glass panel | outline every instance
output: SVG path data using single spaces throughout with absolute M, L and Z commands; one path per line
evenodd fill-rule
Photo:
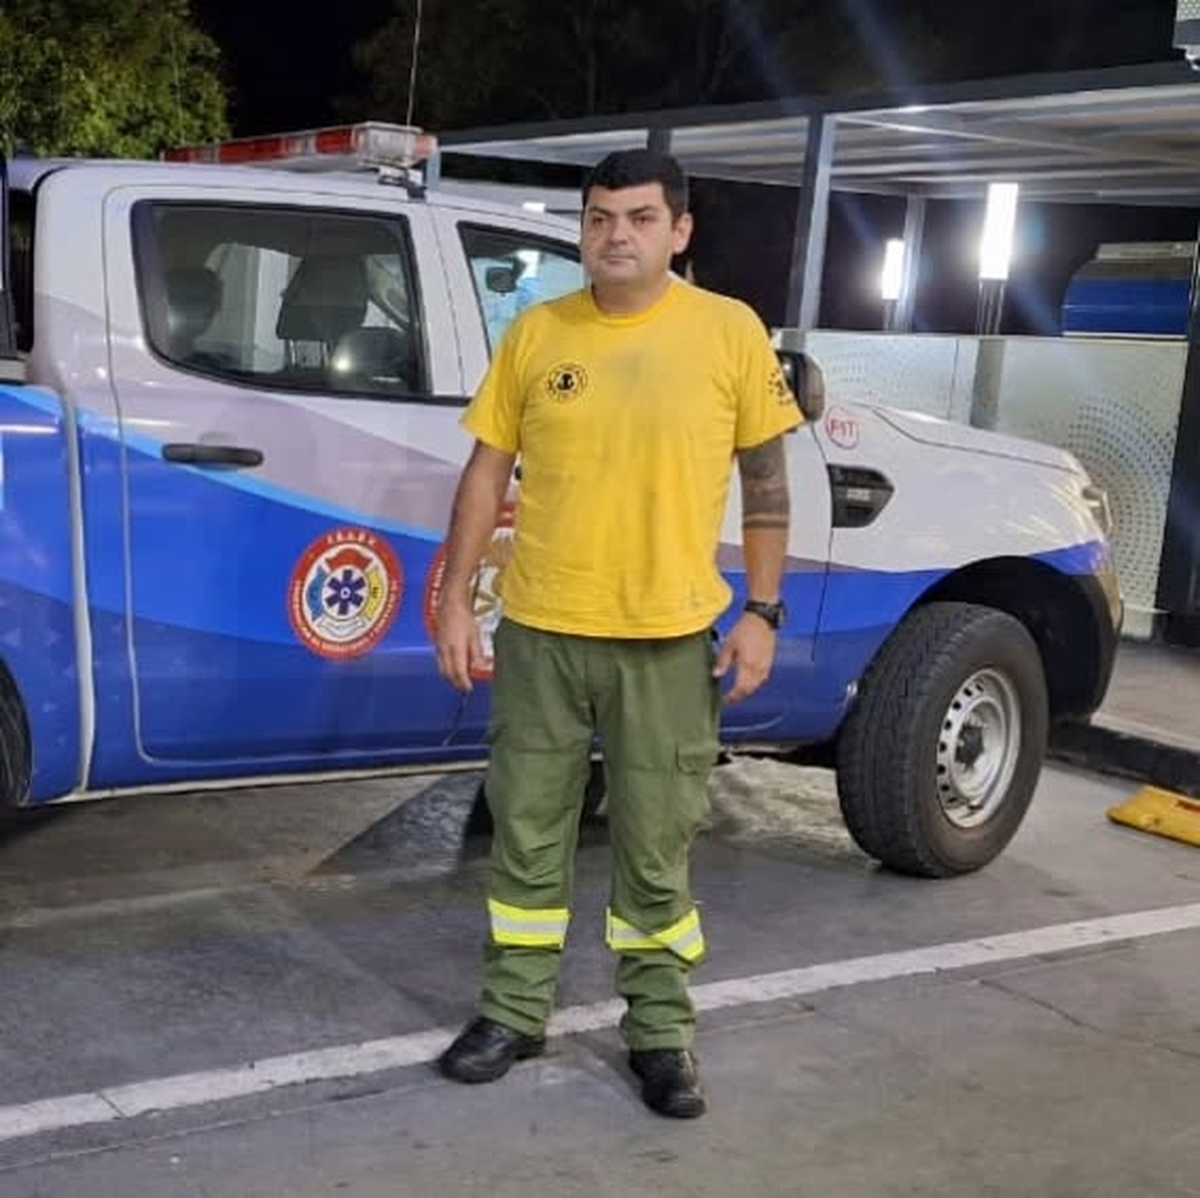
M 461 233 L 489 341 L 489 349 L 494 350 L 505 331 L 520 312 L 530 305 L 553 299 L 581 288 L 586 280 L 576 247 L 506 230 L 462 225 Z
M 325 393 L 408 397 L 425 391 L 420 322 L 412 280 L 411 256 L 403 222 L 372 216 L 245 207 L 154 204 L 136 213 L 140 285 L 150 343 L 158 354 L 182 368 L 250 385 Z

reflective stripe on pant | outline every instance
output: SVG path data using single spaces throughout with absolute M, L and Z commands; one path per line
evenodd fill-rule
M 606 942 L 609 948 L 616 952 L 651 951 L 667 951 L 689 964 L 697 964 L 705 955 L 705 945 L 698 913 L 694 908 L 689 914 L 668 927 L 655 932 L 646 933 L 608 910 Z
M 565 941 L 570 914 L 565 908 L 523 909 L 489 899 L 488 904 L 492 937 L 496 944 L 516 946 L 561 949 Z
M 562 942 L 549 936 L 565 928 L 573 888 L 574 856 L 593 733 L 598 729 L 603 743 L 613 864 L 608 940 L 621 955 L 616 986 L 630 1005 L 621 1028 L 632 1048 L 688 1047 L 696 1021 L 685 983 L 688 969 L 703 956 L 704 944 L 689 888 L 688 861 L 693 839 L 707 811 L 707 780 L 716 756 L 717 688 L 711 674 L 713 647 L 708 633 L 662 641 L 609 640 L 544 633 L 504 621 L 497 632 L 491 744 L 487 789 L 495 825 L 489 891 L 492 908 L 523 913 L 493 925 L 485 955 L 482 1013 L 530 1035 L 542 1031 L 551 1011 Z M 546 940 L 516 939 L 524 916 Z

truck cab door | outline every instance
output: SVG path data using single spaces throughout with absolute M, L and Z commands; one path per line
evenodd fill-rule
M 437 757 L 454 722 L 460 699 L 437 675 L 422 594 L 444 531 L 467 442 L 457 428 L 462 384 L 452 320 L 426 208 L 397 199 L 325 198 L 268 186 L 212 189 L 125 187 L 110 192 L 105 211 L 112 372 L 124 452 L 128 556 L 127 607 L 138 751 L 145 777 L 337 768 Z

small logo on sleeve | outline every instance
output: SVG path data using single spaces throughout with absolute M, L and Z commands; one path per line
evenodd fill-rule
M 796 400 L 780 368 L 776 365 L 771 374 L 768 385 L 769 390 L 779 406 L 792 406 L 796 405 Z
M 588 374 L 584 367 L 576 363 L 568 362 L 555 365 L 545 376 L 545 391 L 551 398 L 560 403 L 571 402 L 580 398 L 586 393 L 589 385 Z

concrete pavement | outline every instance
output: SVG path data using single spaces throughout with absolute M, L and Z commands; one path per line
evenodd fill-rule
M 0 1141 L 0 1198 L 353 1195 L 810 1195 L 828 1198 L 912 1195 L 1198 1196 L 1194 1146 L 1200 1100 L 1200 933 L 1193 929 L 1049 950 L 1042 930 L 1200 904 L 1200 871 L 1193 849 L 1108 824 L 1103 811 L 1131 788 L 1070 770 L 1048 769 L 1026 824 L 1008 851 L 986 872 L 938 884 L 893 877 L 860 857 L 839 827 L 829 775 L 770 762 L 738 762 L 718 772 L 713 826 L 696 853 L 696 885 L 714 954 L 695 979 L 706 988 L 796 969 L 828 969 L 837 983 L 782 999 L 754 993 L 704 1017 L 700 1051 L 714 1109 L 696 1126 L 665 1124 L 640 1107 L 610 1026 L 556 1040 L 552 1055 L 493 1086 L 467 1090 L 436 1079 L 426 1065 L 369 1071 Z M 482 928 L 483 863 L 478 850 L 446 854 L 445 827 L 466 815 L 468 778 L 390 799 L 382 792 L 329 787 L 324 815 L 312 787 L 250 796 L 244 814 L 233 795 L 167 799 L 133 826 L 113 808 L 77 809 L 66 823 L 47 822 L 0 848 L 0 901 L 39 883 L 37 908 L 0 903 L 0 1110 L 182 1075 L 252 1067 L 271 1057 L 452 1028 L 470 1013 Z M 589 830 L 580 854 L 579 897 L 559 1000 L 565 1009 L 608 999 L 612 967 L 599 931 L 608 875 L 603 829 Z M 1023 955 L 855 982 L 846 963 L 923 950 L 945 954 L 1010 933 L 1025 937 Z M 407 821 L 406 858 L 393 864 L 371 851 L 379 817 Z M 62 851 L 68 838 L 92 852 L 72 870 Z M 256 855 L 272 865 L 256 877 Z
M 1124 639 L 1119 648 L 1110 689 L 1104 705 L 1088 723 L 1069 725 L 1057 731 L 1052 748 L 1058 758 L 1192 796 L 1200 796 L 1200 650 Z

